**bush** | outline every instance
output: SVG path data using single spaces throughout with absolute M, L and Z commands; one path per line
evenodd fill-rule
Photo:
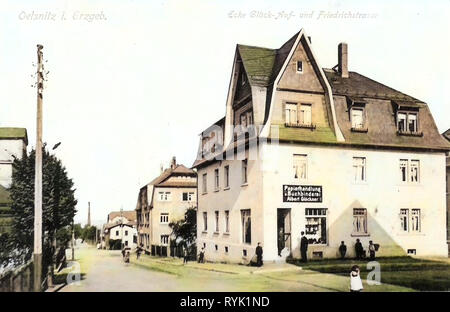
M 109 250 L 121 250 L 122 248 L 122 243 L 121 239 L 110 239 L 109 242 Z

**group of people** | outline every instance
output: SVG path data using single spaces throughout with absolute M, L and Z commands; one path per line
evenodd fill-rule
M 362 244 L 359 239 L 357 239 L 355 245 L 355 252 L 356 258 L 357 260 L 361 260 L 365 258 L 366 256 L 366 252 L 364 249 Z M 376 245 L 370 239 L 368 248 L 369 252 L 369 259 L 371 260 L 375 260 L 375 257 L 377 249 L 378 249 Z M 347 247 L 344 242 L 343 240 L 339 248 L 339 252 L 342 260 L 343 258 L 344 260 L 347 251 Z

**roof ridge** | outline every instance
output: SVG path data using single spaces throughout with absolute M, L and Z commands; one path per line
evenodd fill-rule
M 276 51 L 279 49 L 275 48 L 270 48 L 258 46 L 252 45 L 241 44 L 237 44 L 238 47 L 247 47 L 252 48 L 263 49 L 272 51 Z

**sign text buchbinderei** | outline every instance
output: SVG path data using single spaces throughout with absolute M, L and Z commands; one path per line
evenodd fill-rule
M 322 186 L 304 185 L 283 185 L 283 202 L 322 202 Z

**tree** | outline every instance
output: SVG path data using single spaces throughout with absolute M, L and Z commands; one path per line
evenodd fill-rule
M 82 229 L 81 237 L 83 241 L 88 241 L 92 242 L 95 241 L 96 237 L 97 229 L 95 226 L 84 225 L 86 226 Z
M 46 151 L 44 145 L 43 152 L 43 196 L 42 207 L 43 213 L 42 217 L 43 249 L 43 268 L 53 264 L 57 245 L 57 231 L 71 225 L 76 211 L 75 207 L 77 202 L 74 196 L 75 191 L 73 182 L 67 175 L 66 170 L 59 159 L 55 156 Z M 33 253 L 34 223 L 34 190 L 35 168 L 35 150 L 32 150 L 28 156 L 26 153 L 22 159 L 15 158 L 13 165 L 12 184 L 9 190 L 12 203 L 11 208 L 12 216 L 13 220 L 12 229 L 7 242 L 8 255 L 7 259 L 0 259 L 4 262 L 12 262 L 16 264 L 24 263 L 30 259 Z
M 78 223 L 73 225 L 75 226 L 73 227 L 75 239 L 82 238 L 82 232 L 83 230 L 81 224 Z
M 196 219 L 196 215 L 197 211 L 196 207 L 189 207 L 186 211 L 183 219 L 176 222 L 172 222 L 168 225 L 172 228 L 176 241 L 180 238 L 185 241 L 188 246 L 195 242 L 197 236 Z

